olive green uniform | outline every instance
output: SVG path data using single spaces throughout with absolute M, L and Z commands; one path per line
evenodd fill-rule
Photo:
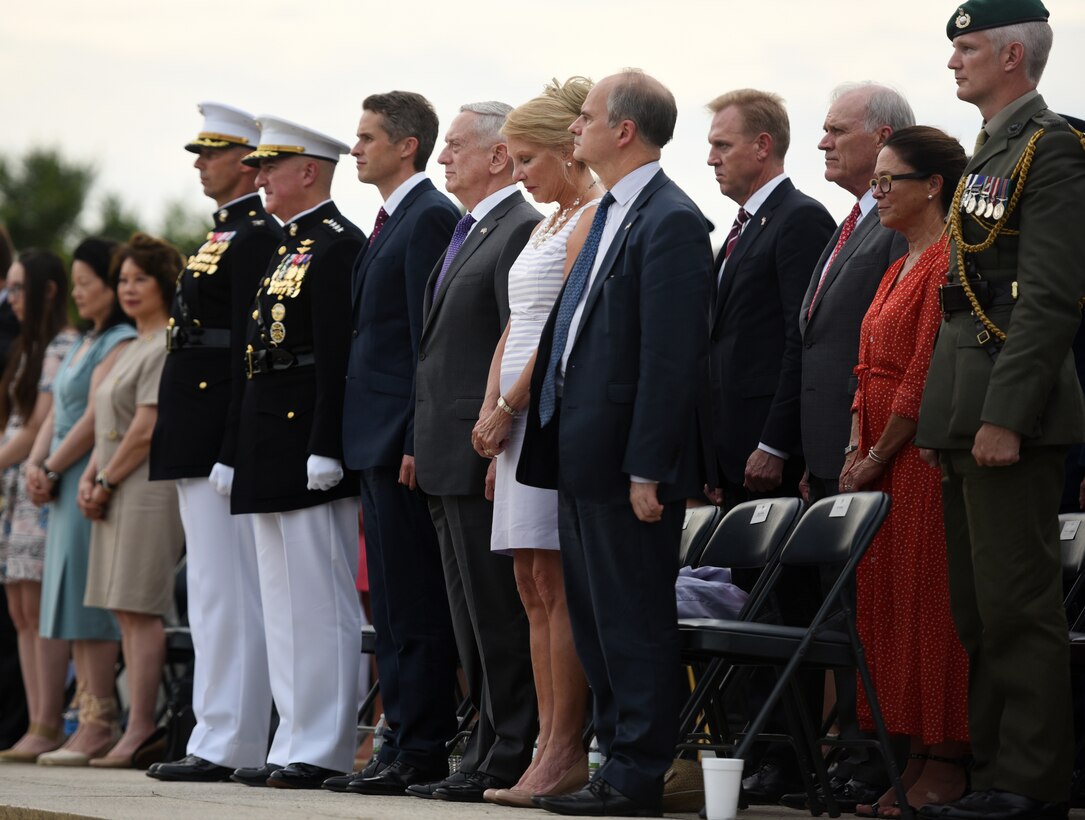
M 988 248 L 962 254 L 959 241 L 952 245 L 945 316 L 934 348 L 915 443 L 940 451 L 952 606 L 959 634 L 971 660 L 970 726 L 975 764 L 971 781 L 975 791 L 996 788 L 1053 803 L 1068 800 L 1073 750 L 1067 626 L 1061 603 L 1061 576 L 1057 518 L 1066 448 L 1085 439 L 1085 406 L 1072 359 L 1071 342 L 1080 323 L 1079 299 L 1085 292 L 1085 150 L 1077 134 L 1032 91 L 1002 109 L 985 127 L 988 137 L 967 165 L 962 185 L 989 202 L 1004 194 L 1002 221 L 984 206 L 964 213 L 960 190 L 951 217 L 958 218 L 964 245 L 981 246 L 996 231 Z M 970 452 L 982 422 L 1008 428 L 1021 434 L 1021 461 L 1008 467 L 979 467 Z M 1004 343 L 965 305 L 957 267 L 962 260 L 969 275 L 987 282 L 972 287 L 986 305 L 984 313 L 1006 336 Z M 1044 134 L 1029 148 L 1033 136 L 1043 128 Z

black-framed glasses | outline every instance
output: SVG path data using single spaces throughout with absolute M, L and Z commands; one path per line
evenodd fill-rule
M 928 172 L 912 172 L 900 174 L 884 174 L 870 180 L 869 186 L 872 191 L 877 191 L 883 194 L 890 193 L 894 181 L 911 180 L 919 180 L 931 178 L 932 174 Z

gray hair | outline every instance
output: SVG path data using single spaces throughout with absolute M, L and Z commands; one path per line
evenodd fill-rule
M 871 81 L 843 83 L 837 86 L 831 94 L 830 103 L 834 103 L 842 97 L 853 92 L 862 91 L 868 92 L 864 116 L 864 127 L 868 132 L 872 132 L 883 126 L 888 126 L 894 131 L 915 125 L 915 118 L 912 108 L 902 94 L 890 87 Z
M 639 135 L 647 143 L 656 148 L 662 148 L 672 137 L 677 115 L 677 107 L 672 93 L 657 80 L 634 68 L 628 68 L 616 75 L 619 79 L 609 93 L 607 101 L 608 126 L 612 128 L 623 120 L 630 120 L 635 123 Z
M 459 109 L 460 113 L 472 113 L 477 115 L 474 122 L 474 132 L 477 139 L 490 145 L 506 142 L 501 132 L 507 116 L 513 109 L 510 105 L 497 101 L 485 101 L 462 105 Z
M 1032 85 L 1038 85 L 1047 63 L 1053 40 L 1053 31 L 1049 23 L 1042 21 L 1030 21 L 985 30 L 990 42 L 995 51 L 999 53 L 1009 44 L 1015 42 L 1021 43 L 1024 49 L 1024 69 L 1026 78 Z

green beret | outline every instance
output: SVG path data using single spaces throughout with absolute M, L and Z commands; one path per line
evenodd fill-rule
M 1046 22 L 1049 18 L 1049 12 L 1040 0 L 968 0 L 951 16 L 947 24 L 947 35 L 951 41 L 958 35 L 983 30 L 997 28 L 1020 23 L 1037 21 Z

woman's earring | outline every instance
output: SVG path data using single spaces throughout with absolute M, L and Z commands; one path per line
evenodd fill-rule
M 570 167 L 571 168 L 573 164 L 571 160 L 567 160 L 565 164 L 566 164 L 566 167 Z
M 928 194 L 927 198 L 928 200 L 932 200 L 933 198 L 933 194 Z

